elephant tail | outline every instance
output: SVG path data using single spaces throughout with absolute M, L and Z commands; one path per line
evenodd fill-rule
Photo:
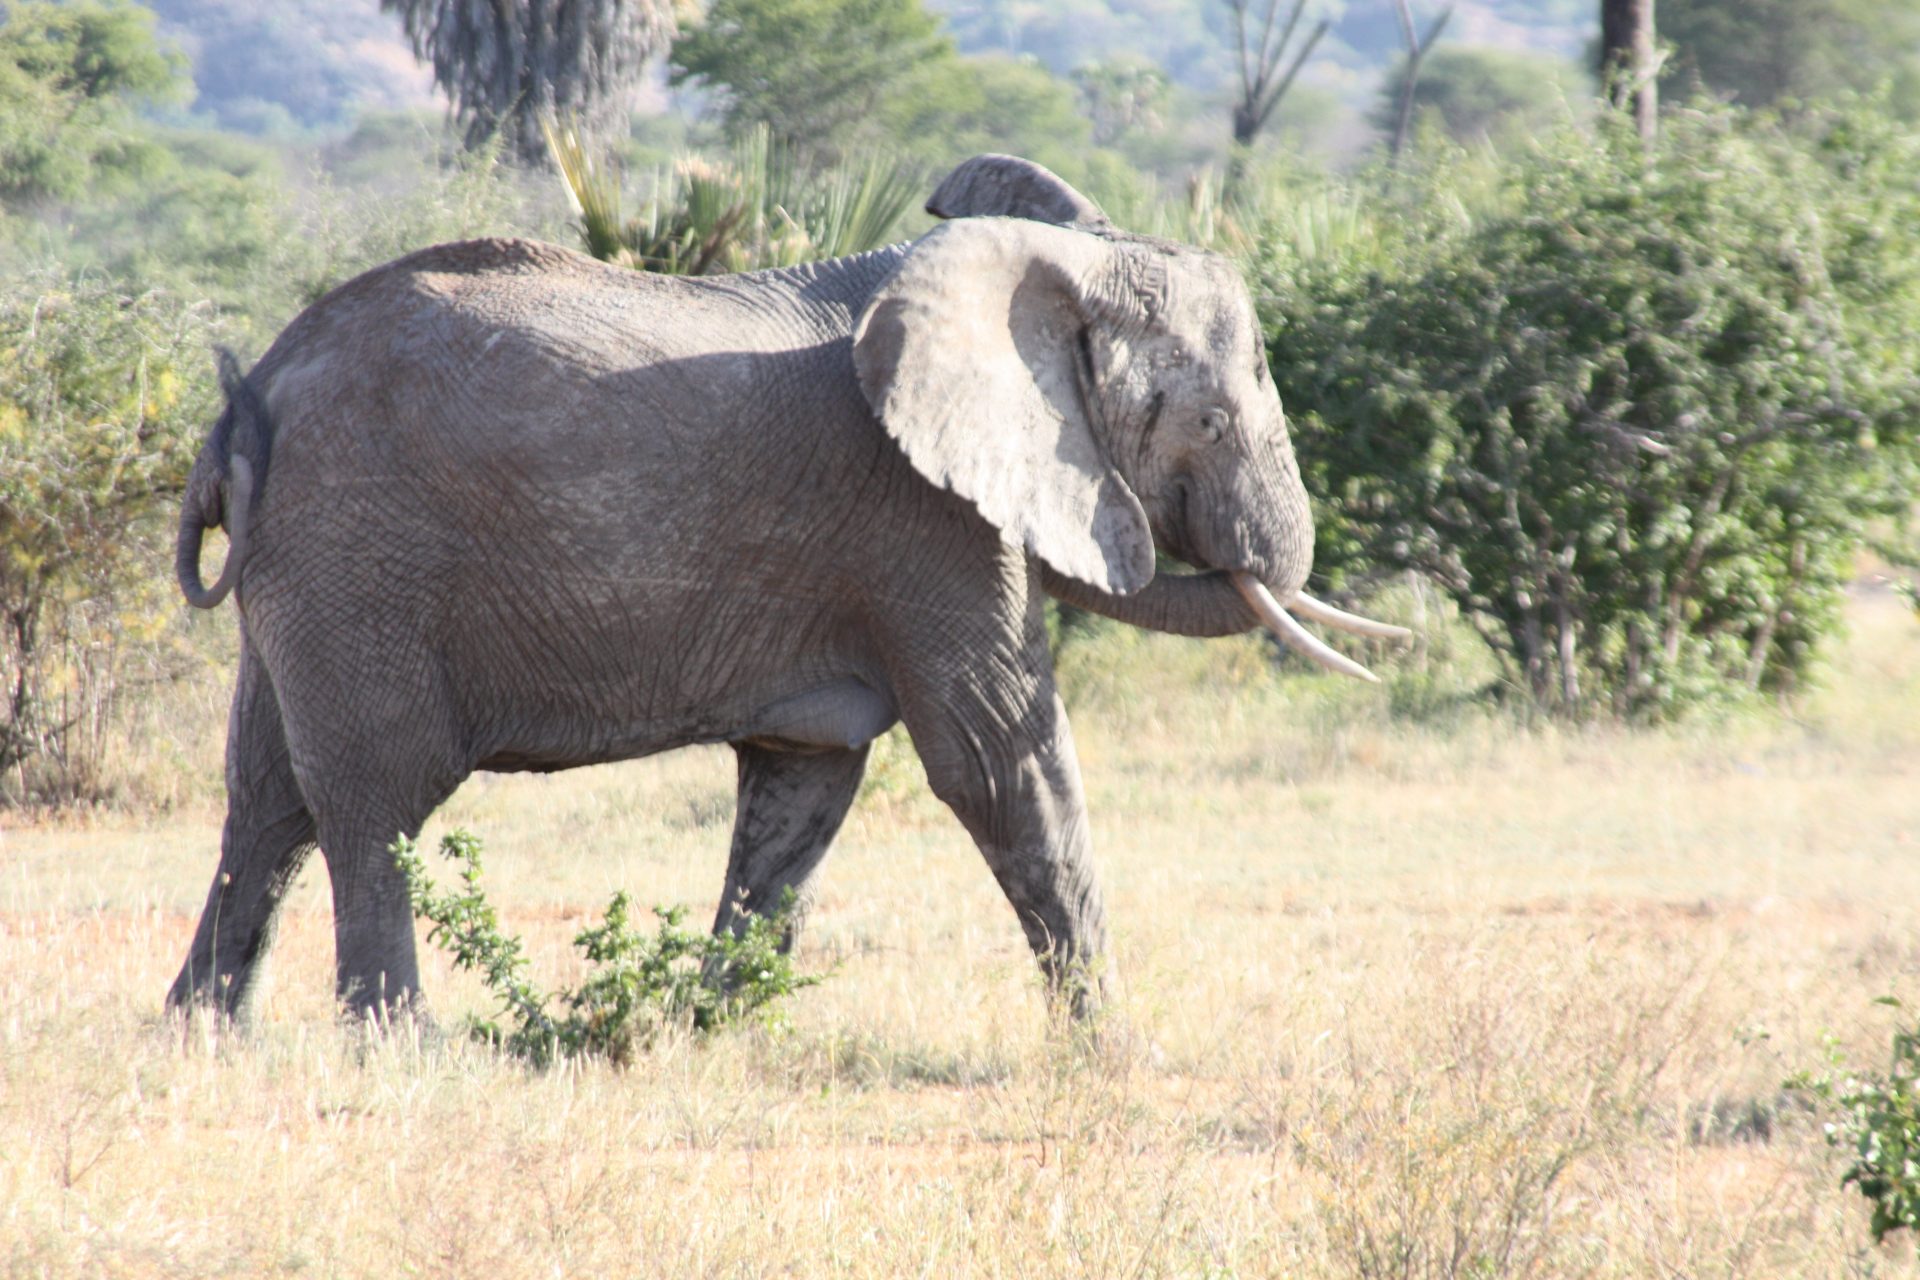
M 176 575 L 185 598 L 192 607 L 209 610 L 223 601 L 237 583 L 249 546 L 249 532 L 257 480 L 256 458 L 263 473 L 269 435 L 265 404 L 243 374 L 231 350 L 217 349 L 220 380 L 228 402 L 192 472 L 183 502 L 176 548 Z M 205 530 L 222 524 L 228 533 L 229 549 L 219 577 L 210 587 L 203 584 L 198 564 Z

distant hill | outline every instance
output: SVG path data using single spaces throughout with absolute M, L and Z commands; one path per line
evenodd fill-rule
M 1230 12 L 1223 0 L 927 0 L 929 7 L 944 13 L 964 51 L 994 50 L 1034 57 L 1062 75 L 1090 61 L 1128 54 L 1150 58 L 1187 88 L 1204 92 L 1229 84 L 1234 74 Z M 1580 58 L 1598 31 L 1596 0 L 1458 0 L 1445 35 L 1449 42 Z M 1334 25 L 1303 73 L 1303 81 L 1331 88 L 1345 98 L 1372 92 L 1382 71 L 1402 52 L 1402 36 L 1392 0 L 1320 0 L 1310 4 L 1301 26 L 1303 34 L 1321 16 L 1334 18 Z M 1412 0 L 1415 23 L 1423 29 L 1444 6 L 1434 0 Z
M 160 16 L 162 32 L 180 43 L 192 60 L 199 96 L 195 109 L 226 127 L 257 133 L 342 126 L 363 108 L 436 106 L 429 73 L 415 61 L 395 19 L 370 0 L 146 0 Z M 1159 63 L 1180 85 L 1203 94 L 1225 90 L 1234 73 L 1225 0 L 927 0 L 929 7 L 945 15 L 962 51 L 1029 55 L 1059 74 L 1101 59 L 1130 54 Z M 1336 23 L 1303 74 L 1303 82 L 1329 90 L 1353 107 L 1363 107 L 1402 46 L 1392 0 L 1314 0 L 1308 14 L 1334 16 Z M 1457 0 L 1447 41 L 1580 57 L 1598 29 L 1596 0 Z M 1412 0 L 1416 21 L 1424 26 L 1441 7 L 1439 0 Z
M 381 12 L 375 0 L 144 0 L 158 15 L 161 35 L 176 42 L 191 60 L 199 95 L 191 110 L 229 129 L 258 134 L 343 126 L 364 109 L 434 106 L 430 72 L 415 60 L 395 17 Z

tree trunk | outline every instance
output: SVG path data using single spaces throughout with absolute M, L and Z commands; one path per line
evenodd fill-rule
M 1654 7 L 1655 0 L 1601 0 L 1601 24 L 1600 71 L 1614 105 L 1620 108 L 1631 106 L 1641 138 L 1650 144 L 1656 136 L 1658 99 Z

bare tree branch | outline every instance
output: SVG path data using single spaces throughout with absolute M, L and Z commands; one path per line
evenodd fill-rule
M 1395 167 L 1410 133 L 1415 96 L 1421 64 L 1445 28 L 1453 13 L 1452 5 L 1441 11 L 1429 28 L 1424 38 L 1416 40 L 1415 31 L 1409 0 L 1394 0 L 1408 53 L 1401 86 L 1398 118 L 1390 149 L 1390 167 Z
M 1309 54 L 1332 25 L 1323 18 L 1289 61 L 1285 58 L 1296 34 L 1308 0 L 1293 0 L 1283 24 L 1279 20 L 1280 0 L 1267 0 L 1257 45 L 1249 39 L 1246 19 L 1249 0 L 1226 0 L 1233 13 L 1237 64 L 1240 75 L 1240 92 L 1232 113 L 1234 142 L 1242 147 L 1251 145 L 1293 83 Z

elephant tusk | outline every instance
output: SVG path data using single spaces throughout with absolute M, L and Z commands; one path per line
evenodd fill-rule
M 1331 671 L 1376 683 L 1379 679 L 1365 668 L 1335 651 L 1309 632 L 1280 606 L 1266 586 L 1250 574 L 1236 570 L 1231 574 L 1232 582 L 1262 621 L 1283 644 Z
M 1296 594 L 1286 607 L 1305 619 L 1354 634 L 1378 638 L 1402 640 L 1411 638 L 1412 632 L 1407 628 L 1370 619 L 1341 610 L 1318 600 L 1302 591 Z

